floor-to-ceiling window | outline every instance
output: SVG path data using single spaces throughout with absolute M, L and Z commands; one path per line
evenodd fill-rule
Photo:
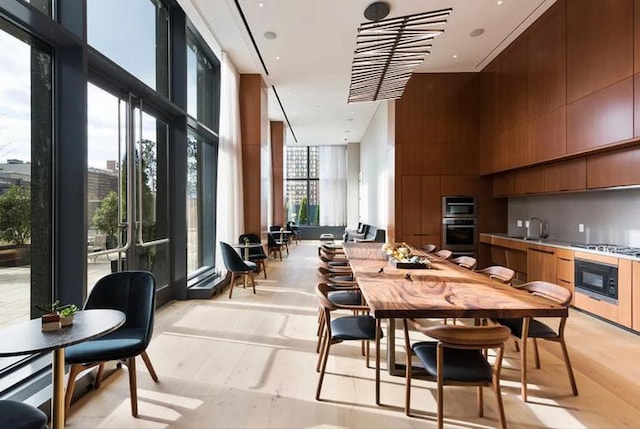
M 219 63 L 194 33 L 190 32 L 187 41 L 187 108 L 189 119 L 187 162 L 187 187 L 186 194 L 187 224 L 187 273 L 190 279 L 204 272 L 214 268 L 215 254 L 215 192 L 217 155 L 219 95 Z
M 320 208 L 318 200 L 319 182 L 319 151 L 317 146 L 287 146 L 286 151 L 285 166 L 286 170 L 285 189 L 285 212 L 287 217 L 287 221 L 292 221 L 296 222 L 300 225 L 319 225 L 319 212 Z
M 50 47 L 41 41 L 0 18 L 0 328 L 34 317 L 38 313 L 34 305 L 50 303 L 52 298 L 51 280 L 52 188 L 52 56 Z M 0 373 L 7 360 L 0 360 Z

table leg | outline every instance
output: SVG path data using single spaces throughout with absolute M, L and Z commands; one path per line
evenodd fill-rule
M 249 248 L 247 247 L 245 247 L 244 252 L 244 258 L 245 260 L 249 260 Z
M 53 351 L 52 380 L 52 397 L 51 420 L 51 429 L 63 429 L 65 420 L 64 397 L 64 371 L 65 359 L 64 348 L 58 348 Z
M 396 326 L 394 318 L 389 318 L 387 322 L 387 366 L 389 375 L 401 376 L 405 375 L 404 369 L 396 365 L 395 333 Z
M 530 322 L 530 318 L 526 317 L 523 320 L 521 338 L 521 347 L 520 351 L 521 363 L 521 390 L 522 400 L 527 403 L 527 340 Z

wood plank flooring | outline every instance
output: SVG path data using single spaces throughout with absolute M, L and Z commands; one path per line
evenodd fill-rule
M 291 247 L 289 257 L 268 260 L 268 280 L 258 277 L 257 295 L 237 287 L 230 301 L 225 293 L 206 301 L 185 301 L 169 303 L 157 312 L 154 337 L 148 351 L 160 379 L 159 383 L 153 383 L 142 362 L 137 363 L 140 418 L 131 417 L 126 369 L 118 371 L 106 380 L 100 390 L 90 392 L 72 406 L 67 423 L 68 428 L 388 428 L 435 428 L 435 386 L 427 381 L 415 380 L 412 392 L 413 417 L 404 416 L 404 378 L 390 376 L 382 370 L 382 407 L 376 406 L 374 399 L 374 370 L 365 366 L 358 344 L 339 344 L 332 348 L 320 402 L 313 400 L 317 381 L 315 344 L 317 305 L 313 290 L 316 283 L 317 242 L 306 241 Z M 619 329 L 577 311 L 571 311 L 567 331 L 567 339 L 580 394 L 572 397 L 558 345 L 541 343 L 542 370 L 536 370 L 530 354 L 529 403 L 520 400 L 519 359 L 511 341 L 507 347 L 502 380 L 503 394 L 508 425 L 512 428 L 640 428 L 640 336 Z M 495 400 L 491 391 L 485 388 L 485 418 L 476 417 L 476 392 L 474 388 L 446 387 L 445 392 L 445 428 L 474 428 L 497 427 Z M 385 344 L 383 340 L 383 368 L 385 360 Z M 404 337 L 398 329 L 399 342 Z

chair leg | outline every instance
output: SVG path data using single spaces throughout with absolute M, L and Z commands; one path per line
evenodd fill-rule
M 255 283 L 255 275 L 253 274 L 249 274 L 251 278 L 251 282 L 252 286 L 253 294 L 256 294 Z
M 498 408 L 499 427 L 502 429 L 506 429 L 506 420 L 503 403 L 500 386 L 499 383 L 499 379 L 496 378 L 493 385 L 493 389 L 496 395 L 496 400 Z
M 519 343 L 517 338 L 514 338 L 514 344 L 516 352 L 520 352 L 520 350 Z
M 366 341 L 365 349 L 366 353 L 366 367 L 369 368 L 370 368 L 370 341 Z
M 315 399 L 320 401 L 320 394 L 327 363 L 331 342 L 328 338 L 325 345 L 327 346 L 323 350 L 321 367 Z
M 135 362 L 135 357 L 131 357 L 127 359 L 127 364 L 129 375 L 129 383 L 130 391 L 131 407 L 132 417 L 138 417 L 137 390 L 136 367 Z
M 523 320 L 522 329 L 522 343 L 520 355 L 521 359 L 521 391 L 522 399 L 525 403 L 527 400 L 527 339 L 529 327 L 530 319 L 525 317 Z
M 444 413 L 443 404 L 443 380 L 444 376 L 443 371 L 444 362 L 443 355 L 443 347 L 440 343 L 437 348 L 437 429 L 443 429 L 443 411 Z
M 322 359 L 325 353 L 325 351 L 328 346 L 328 339 L 327 334 L 323 335 L 320 350 L 320 354 L 319 354 L 317 363 L 316 368 L 316 372 L 319 372 L 321 367 Z
M 263 274 L 265 279 L 267 279 L 266 267 L 266 263 L 265 259 L 262 260 Z
M 375 386 L 376 404 L 380 406 L 380 334 L 381 328 L 380 324 L 381 324 L 380 319 L 376 319 L 376 325 L 375 348 Z
M 235 274 L 236 273 L 232 272 L 230 284 L 229 291 L 229 300 L 232 296 L 232 294 L 235 282 Z
M 534 360 L 536 368 L 536 369 L 540 369 L 541 368 L 540 363 L 539 353 L 537 339 L 535 338 L 533 338 L 534 352 Z
M 100 388 L 102 380 L 104 369 L 105 364 L 104 363 L 100 363 L 99 365 L 94 384 L 94 389 L 97 390 Z
M 151 377 L 154 382 L 158 382 L 158 377 L 146 351 L 143 351 L 141 354 L 143 361 L 149 372 Z
M 559 341 L 562 349 L 564 360 L 571 386 L 573 395 L 576 396 L 578 395 L 578 391 L 575 379 L 567 349 L 566 344 L 564 340 L 564 337 L 560 337 Z
M 484 415 L 483 400 L 483 387 L 478 385 L 477 390 L 477 399 L 478 415 L 479 417 L 483 417 Z
M 66 420 L 70 406 L 71 401 L 75 387 L 77 375 L 85 368 L 81 365 L 77 364 L 71 366 L 68 378 L 67 386 L 65 394 L 65 413 L 64 415 Z
M 410 416 L 411 387 L 412 365 L 411 356 L 412 358 L 412 352 L 409 348 L 406 352 L 406 360 L 405 365 L 406 363 L 405 377 L 406 381 L 405 386 L 405 415 Z

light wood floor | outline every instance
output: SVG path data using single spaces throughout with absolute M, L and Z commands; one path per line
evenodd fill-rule
M 316 281 L 317 242 L 305 242 L 291 248 L 291 255 L 281 262 L 268 259 L 268 280 L 258 277 L 257 295 L 237 287 L 231 300 L 224 294 L 207 301 L 185 301 L 172 303 L 158 310 L 153 340 L 148 351 L 160 379 L 158 384 L 153 383 L 141 361 L 137 363 L 140 418 L 131 418 L 126 370 L 119 371 L 107 379 L 99 391 L 90 392 L 72 406 L 67 428 L 435 428 L 435 391 L 432 383 L 416 379 L 413 389 L 412 407 L 417 417 L 408 418 L 403 413 L 404 379 L 382 372 L 382 407 L 376 406 L 374 399 L 374 371 L 365 367 L 358 344 L 339 344 L 332 349 L 320 403 L 314 399 L 317 380 L 315 344 L 317 306 L 313 291 Z M 527 404 L 519 398 L 519 358 L 511 342 L 507 348 L 502 381 L 507 420 L 510 428 L 640 428 L 640 337 L 573 310 L 569 318 L 567 337 L 580 395 L 572 396 L 557 344 L 541 344 L 542 370 L 530 370 L 530 395 Z M 485 389 L 485 418 L 477 418 L 475 408 L 475 389 L 447 387 L 445 391 L 445 426 L 465 428 L 496 427 L 495 401 L 491 390 Z

